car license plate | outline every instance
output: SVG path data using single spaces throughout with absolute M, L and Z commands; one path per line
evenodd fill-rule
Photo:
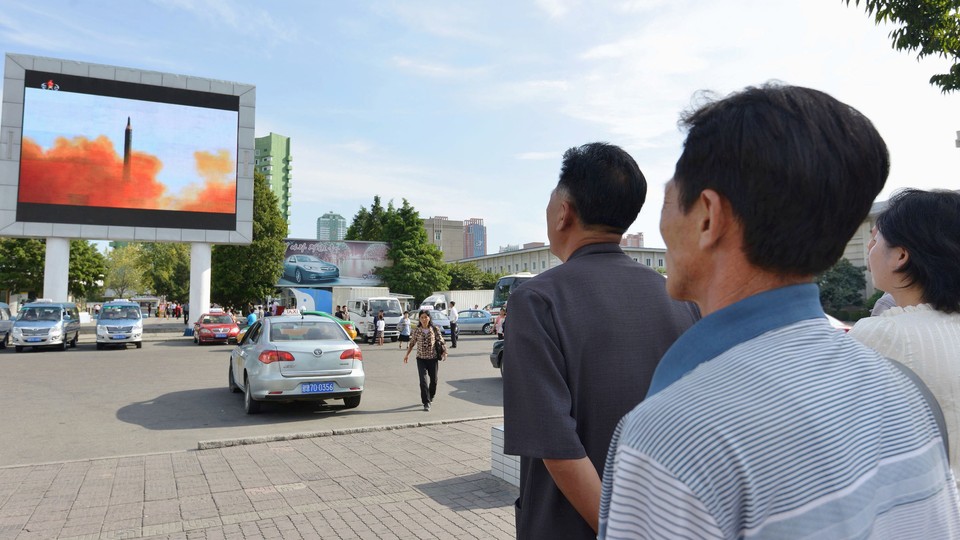
M 43 340 L 43 338 L 37 337 L 28 337 L 30 338 L 26 338 L 25 341 L 30 342 L 39 342 Z
M 321 393 L 330 392 L 334 391 L 334 382 L 322 382 L 320 383 L 301 383 L 301 389 L 302 393 Z
M 222 339 L 227 337 L 227 334 L 221 333 L 217 333 L 219 334 L 215 334 L 215 337 L 219 339 Z
M 113 339 L 125 339 L 128 337 L 124 335 L 115 335 L 110 337 Z

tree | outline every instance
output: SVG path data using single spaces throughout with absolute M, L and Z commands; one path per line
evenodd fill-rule
M 450 283 L 450 277 L 438 247 L 428 242 L 426 231 L 417 211 L 404 199 L 400 209 L 394 209 L 391 202 L 384 224 L 382 239 L 390 244 L 388 256 L 393 262 L 392 266 L 379 268 L 375 271 L 392 291 L 409 294 L 420 300 L 428 296 L 434 291 L 447 289 Z M 379 198 L 375 198 L 375 205 L 379 204 Z
M 818 277 L 817 282 L 820 288 L 820 299 L 825 310 L 835 312 L 849 306 L 863 306 L 863 294 L 866 283 L 864 273 L 865 267 L 855 267 L 849 260 L 842 258 L 832 267 Z
M 45 244 L 44 240 L 29 238 L 18 238 L 14 239 L 0 239 L 0 290 L 7 290 L 13 293 L 20 293 L 24 292 L 33 297 L 39 296 L 42 291 L 44 278 Z
M 106 287 L 113 290 L 117 297 L 123 298 L 128 293 L 139 293 L 143 289 L 144 273 L 141 267 L 141 249 L 139 244 L 128 244 L 112 250 L 107 256 L 107 270 L 105 282 Z
M 447 265 L 447 271 L 451 278 L 451 281 L 449 286 L 451 290 L 472 290 L 493 289 L 499 276 L 493 273 L 483 271 L 475 265 L 471 264 L 452 263 Z
M 144 243 L 139 246 L 138 251 L 137 264 L 142 276 L 142 293 L 148 290 L 157 296 L 177 301 L 187 301 L 189 297 L 190 273 L 190 250 L 189 245 L 181 243 Z
M 89 240 L 70 240 L 70 247 L 69 266 L 68 273 L 68 292 L 76 298 L 83 299 L 94 296 L 98 296 L 102 291 L 102 286 L 106 273 L 106 258 Z
M 222 305 L 240 307 L 268 296 L 274 291 L 283 269 L 283 260 L 286 249 L 287 224 L 281 212 L 277 197 L 269 188 L 266 178 L 261 173 L 254 173 L 253 241 L 249 246 L 226 245 L 213 246 L 212 257 L 211 298 Z
M 954 62 L 947 73 L 934 75 L 929 79 L 930 84 L 940 87 L 942 92 L 946 93 L 960 89 L 960 13 L 957 0 L 863 0 L 867 14 L 873 15 L 876 23 L 888 22 L 899 26 L 889 33 L 893 47 L 898 50 L 917 51 L 917 60 L 934 54 Z M 856 6 L 860 6 L 862 0 L 853 0 Z M 848 6 L 852 0 L 844 0 Z
M 350 226 L 348 227 L 345 238 L 347 240 L 370 241 L 384 241 L 384 228 L 387 220 L 395 211 L 391 200 L 386 210 L 382 207 L 379 195 L 376 195 L 369 211 L 362 207 L 354 217 Z

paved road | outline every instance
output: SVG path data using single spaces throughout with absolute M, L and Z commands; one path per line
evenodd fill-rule
M 241 395 L 227 391 L 227 371 L 230 346 L 195 346 L 190 338 L 169 338 L 145 342 L 142 349 L 96 351 L 91 338 L 82 335 L 80 347 L 65 352 L 0 350 L 0 367 L 5 385 L 0 397 L 2 416 L 3 443 L 0 447 L 0 466 L 41 463 L 195 449 L 200 441 L 323 431 L 337 429 L 502 415 L 502 386 L 499 372 L 491 367 L 487 356 L 494 340 L 487 336 L 464 336 L 440 371 L 441 384 L 431 413 L 421 411 L 415 360 L 404 366 L 396 343 L 382 346 L 362 345 L 367 380 L 360 408 L 337 412 L 305 405 L 268 404 L 263 414 L 248 416 L 243 413 Z

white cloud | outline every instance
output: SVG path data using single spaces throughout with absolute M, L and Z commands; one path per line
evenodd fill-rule
M 438 63 L 432 63 L 401 56 L 395 56 L 392 60 L 393 64 L 397 67 L 420 75 L 437 78 L 460 79 L 476 77 L 486 72 L 488 68 L 478 67 L 462 67 Z

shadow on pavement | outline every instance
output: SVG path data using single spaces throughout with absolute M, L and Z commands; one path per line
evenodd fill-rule
M 503 406 L 502 381 L 499 376 L 493 376 L 488 378 L 464 379 L 446 381 L 454 389 L 449 395 L 454 398 L 460 399 L 466 401 L 479 405 L 490 406 Z
M 133 403 L 118 409 L 116 416 L 118 420 L 153 430 L 173 430 L 256 425 L 303 421 L 331 414 L 354 414 L 355 409 L 342 412 L 342 400 L 332 400 L 329 407 L 310 402 L 273 403 L 265 402 L 260 413 L 253 415 L 244 414 L 242 394 L 229 392 L 224 375 L 224 387 L 191 390 L 167 393 L 150 400 Z
M 518 489 L 506 482 L 493 476 L 487 472 L 479 472 L 471 474 L 430 483 L 415 485 L 414 487 L 438 503 L 452 509 L 475 510 L 508 506 L 512 507 L 518 495 Z

